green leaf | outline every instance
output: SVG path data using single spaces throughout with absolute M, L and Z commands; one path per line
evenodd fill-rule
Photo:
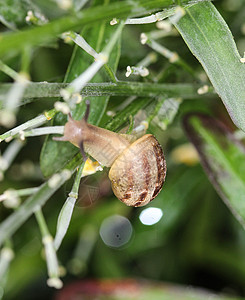
M 218 93 L 227 109 L 234 123 L 245 132 L 245 65 L 240 62 L 240 57 L 231 33 L 227 25 L 219 13 L 211 2 L 203 2 L 186 9 L 186 14 L 178 22 L 172 21 L 181 34 L 186 43 L 192 52 L 201 63 L 212 83 L 217 93 Z
M 184 126 L 187 134 L 199 153 L 203 167 L 207 173 L 211 182 L 221 197 L 237 219 L 245 229 L 245 203 L 244 199 L 245 191 L 245 147 L 224 124 L 206 115 L 200 114 L 190 114 L 185 117 Z
M 41 170 L 46 178 L 59 170 L 78 153 L 79 149 L 69 143 L 62 143 L 54 141 L 50 135 L 46 140 L 46 141 L 42 149 L 40 160 Z M 87 42 L 99 53 L 103 48 L 114 33 L 116 28 L 106 23 L 101 23 L 100 26 L 96 26 L 92 28 L 86 27 L 82 32 L 83 36 L 88 37 Z M 70 82 L 88 68 L 93 63 L 94 58 L 90 56 L 83 50 L 77 46 L 75 47 L 67 73 L 65 78 L 65 82 Z M 104 112 L 110 96 L 103 96 L 101 97 L 90 97 L 91 104 L 89 118 L 88 122 L 95 125 L 98 125 Z M 118 62 L 120 55 L 120 42 L 119 40 L 111 53 L 108 64 L 113 69 L 111 70 L 116 71 Z M 85 110 L 85 105 L 82 103 L 77 106 L 73 114 L 74 119 L 81 119 Z M 102 71 L 98 72 L 91 81 L 94 82 L 105 82 L 107 79 L 107 75 Z M 60 113 L 55 118 L 53 125 L 63 125 L 67 121 L 67 117 Z
M 152 98 L 139 98 L 134 101 L 121 111 L 112 119 L 106 124 L 105 128 L 108 130 L 114 131 L 118 131 L 123 124 L 126 123 L 130 124 L 130 116 L 134 116 L 140 109 L 143 109 L 152 102 L 153 102 Z

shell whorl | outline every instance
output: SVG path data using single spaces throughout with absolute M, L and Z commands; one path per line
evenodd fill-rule
M 134 207 L 144 206 L 156 197 L 162 188 L 166 174 L 166 164 L 162 149 L 159 143 L 153 135 L 147 134 L 134 142 L 122 152 L 113 164 L 110 170 L 109 175 L 114 193 L 118 198 L 120 200 L 129 206 L 136 206 Z

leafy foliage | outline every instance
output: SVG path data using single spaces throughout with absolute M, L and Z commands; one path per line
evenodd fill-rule
M 245 69 L 244 60 L 239 53 L 244 53 L 244 0 L 211 2 L 203 0 L 195 1 L 144 0 L 130 1 L 91 0 L 0 1 L 1 40 L 0 51 L 0 125 L 0 182 L 0 243 L 2 247 L 0 257 L 0 299 L 3 290 L 7 299 L 54 299 L 85 297 L 93 299 L 135 299 L 174 299 L 205 299 L 213 294 L 195 289 L 188 291 L 185 287 L 190 285 L 213 290 L 217 299 L 240 299 L 244 297 L 245 263 L 244 206 L 245 180 L 244 129 Z M 117 132 L 133 133 L 147 123 L 147 132 L 154 134 L 162 145 L 167 163 L 167 175 L 163 190 L 147 208 L 128 208 L 112 195 L 106 169 L 83 178 L 79 186 L 82 158 L 78 148 L 68 143 L 53 141 L 53 134 L 58 134 L 67 120 L 66 109 L 71 107 L 73 117 L 78 120 L 84 115 L 86 97 L 91 101 L 89 123 Z M 82 74 L 93 75 L 77 95 L 64 96 L 74 81 Z M 64 280 L 65 288 L 56 293 L 45 284 L 58 288 L 62 285 L 58 263 L 67 270 Z M 123 246 L 111 247 L 111 243 L 121 245 L 127 233 L 121 222 L 129 225 L 131 234 Z M 151 208 L 157 208 L 162 213 L 160 218 L 151 213 L 146 221 L 142 216 Z M 104 61 L 99 70 L 92 74 L 90 69 L 103 57 Z M 104 49 L 115 39 L 107 61 Z M 42 243 L 45 250 L 46 265 L 39 256 Z M 51 238 L 56 237 L 59 232 L 59 251 Z M 70 38 L 78 37 L 81 44 L 75 45 Z M 74 108 L 70 101 L 76 96 L 78 100 Z M 32 136 L 49 133 L 45 138 Z M 114 35 L 120 25 L 124 29 Z M 73 284 L 74 278 L 83 279 Z M 72 32 L 61 35 L 68 30 L 77 30 Z M 110 282 L 97 279 L 110 278 Z

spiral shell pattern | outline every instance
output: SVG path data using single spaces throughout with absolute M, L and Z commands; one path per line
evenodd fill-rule
M 166 172 L 166 163 L 161 145 L 153 135 L 147 134 L 137 140 L 128 147 L 120 154 L 111 167 L 109 174 L 113 191 L 117 198 L 129 206 L 133 206 L 137 207 L 146 205 L 157 196 L 161 189 L 165 180 Z

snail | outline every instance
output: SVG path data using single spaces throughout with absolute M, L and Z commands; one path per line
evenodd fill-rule
M 129 206 L 139 207 L 147 204 L 157 196 L 161 189 L 165 180 L 166 172 L 166 163 L 162 149 L 156 138 L 150 134 L 146 134 L 138 139 L 133 135 L 121 134 L 110 131 L 87 123 L 89 112 L 89 101 L 86 101 L 87 108 L 83 119 L 78 121 L 73 119 L 69 113 L 68 117 L 68 121 L 65 125 L 64 130 L 64 136 L 60 137 L 54 137 L 53 139 L 59 141 L 68 141 L 80 148 L 82 154 L 85 160 L 86 158 L 85 152 L 89 154 L 103 166 L 110 167 L 109 176 L 111 183 L 112 189 L 117 198 L 124 203 Z

